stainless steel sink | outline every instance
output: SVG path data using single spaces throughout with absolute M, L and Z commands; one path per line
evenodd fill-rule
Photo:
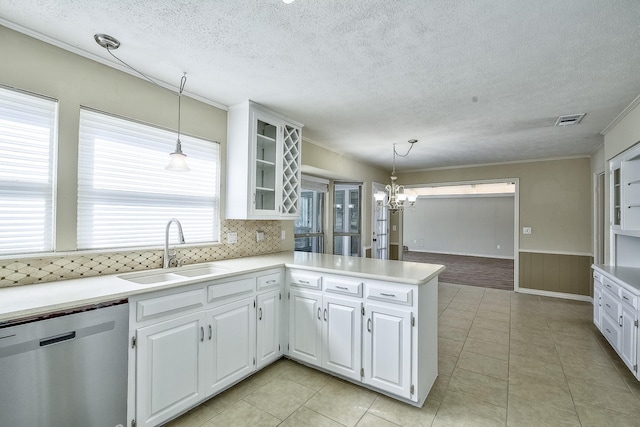
M 183 277 L 172 273 L 166 272 L 160 272 L 148 273 L 142 272 L 144 273 L 138 273 L 128 274 L 117 276 L 120 278 L 132 282 L 145 285 L 150 284 L 154 284 L 166 282 L 176 280 L 183 279 Z
M 195 277 L 209 275 L 222 274 L 227 273 L 231 270 L 210 265 L 203 265 L 201 266 L 192 266 L 194 267 L 185 266 L 173 272 L 176 274 L 185 277 Z

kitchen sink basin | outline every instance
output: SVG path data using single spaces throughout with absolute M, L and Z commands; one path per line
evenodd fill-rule
M 182 277 L 172 273 L 164 272 L 154 273 L 138 273 L 122 275 L 118 276 L 122 279 L 139 284 L 145 285 L 152 284 L 156 284 L 170 281 L 174 280 L 183 279 Z
M 203 265 L 205 266 L 183 267 L 174 272 L 177 276 L 178 275 L 185 277 L 195 277 L 209 275 L 220 274 L 229 272 L 230 270 L 210 265 Z

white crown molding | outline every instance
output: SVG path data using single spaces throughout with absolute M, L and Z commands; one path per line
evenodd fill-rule
M 640 95 L 638 95 L 617 117 L 599 133 L 605 135 L 622 120 L 628 115 L 630 111 L 640 104 Z

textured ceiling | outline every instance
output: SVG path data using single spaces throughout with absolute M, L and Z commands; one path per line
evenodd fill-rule
M 112 60 L 93 40 L 93 33 L 107 33 L 122 41 L 118 56 L 156 79 L 177 85 L 183 70 L 188 72 L 187 92 L 227 106 L 251 99 L 305 124 L 304 138 L 370 163 L 390 169 L 393 143 L 402 143 L 413 137 L 420 140 L 409 157 L 398 160 L 397 170 L 403 170 L 586 155 L 603 143 L 602 130 L 640 94 L 640 0 L 403 0 L 297 0 L 288 6 L 280 0 L 0 0 L 0 24 L 40 33 L 75 49 Z M 580 126 L 553 127 L 558 115 L 587 112 Z

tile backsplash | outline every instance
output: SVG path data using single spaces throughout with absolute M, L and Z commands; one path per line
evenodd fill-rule
M 163 257 L 163 250 L 121 250 L 115 251 L 66 253 L 63 255 L 49 254 L 38 257 L 18 258 L 0 260 L 0 287 L 23 285 L 86 277 L 121 273 L 151 269 L 162 267 Z M 190 264 L 278 252 L 282 249 L 280 236 L 283 226 L 281 221 L 257 221 L 223 220 L 220 229 L 220 244 L 210 246 L 178 247 L 178 258 L 186 259 L 185 264 Z M 226 244 L 226 235 L 230 232 L 237 232 L 237 244 Z M 264 231 L 264 240 L 256 242 L 256 231 Z

